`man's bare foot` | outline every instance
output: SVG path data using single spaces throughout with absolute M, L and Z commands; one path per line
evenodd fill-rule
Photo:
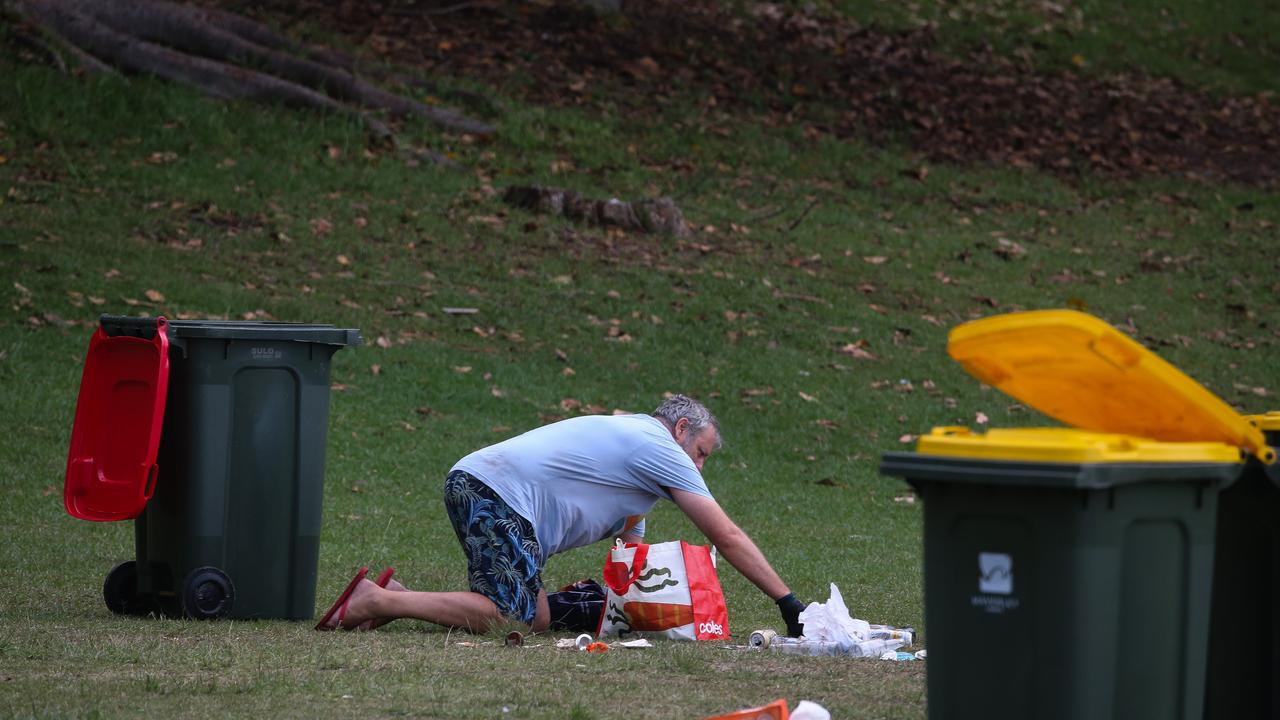
M 376 584 L 366 578 L 359 582 L 342 608 L 324 625 L 324 629 L 352 629 L 367 621 L 377 619 L 373 608 L 374 601 L 376 594 L 383 591 Z
M 396 618 L 378 618 L 362 622 L 356 629 L 362 631 L 367 631 L 374 630 L 394 620 Z M 408 591 L 407 587 L 392 578 L 385 586 L 387 590 L 399 592 Z

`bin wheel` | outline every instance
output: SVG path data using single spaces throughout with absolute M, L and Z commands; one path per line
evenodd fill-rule
M 181 608 L 184 616 L 194 619 L 215 619 L 227 616 L 232 609 L 235 593 L 233 583 L 227 574 L 215 567 L 205 566 L 192 570 L 183 581 L 180 591 Z
M 140 595 L 137 588 L 138 572 L 136 561 L 131 560 L 117 564 L 106 576 L 103 587 L 103 596 L 108 609 L 115 614 L 142 616 L 148 615 L 156 609 L 151 597 Z

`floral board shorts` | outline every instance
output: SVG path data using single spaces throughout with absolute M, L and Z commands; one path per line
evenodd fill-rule
M 491 489 L 475 477 L 461 470 L 455 470 L 447 476 L 444 487 L 444 502 L 449 518 L 468 561 L 469 589 L 492 600 L 504 616 L 531 625 L 536 612 L 538 594 L 544 588 L 540 574 L 542 552 L 533 528 L 529 521 L 517 513 Z

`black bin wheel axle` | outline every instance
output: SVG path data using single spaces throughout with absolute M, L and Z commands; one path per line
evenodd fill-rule
M 130 560 L 118 564 L 107 574 L 103 587 L 103 596 L 108 609 L 115 614 L 139 616 L 143 616 L 159 611 L 153 597 L 141 595 L 138 591 L 138 571 L 136 561 Z
M 194 619 L 215 619 L 225 617 L 231 612 L 235 595 L 234 584 L 226 573 L 213 566 L 204 566 L 193 569 L 183 581 L 179 593 L 182 612 L 184 616 Z

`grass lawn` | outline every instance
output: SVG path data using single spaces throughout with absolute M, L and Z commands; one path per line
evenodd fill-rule
M 921 508 L 902 481 L 877 474 L 878 457 L 938 425 L 1028 426 L 1052 422 L 971 378 L 945 355 L 947 330 L 968 319 L 1023 309 L 1082 307 L 1121 328 L 1246 413 L 1279 409 L 1280 197 L 1274 190 L 1156 177 L 1124 181 L 1005 168 L 923 165 L 911 148 L 867 144 L 729 117 L 717 133 L 692 118 L 637 118 L 507 101 L 496 140 L 480 144 L 411 124 L 401 130 L 406 142 L 443 144 L 462 169 L 439 168 L 365 145 L 362 130 L 346 121 L 282 109 L 222 104 L 153 80 L 69 76 L 23 63 L 6 50 L 0 96 L 0 381 L 6 408 L 0 427 L 0 523 L 8 535 L 0 548 L 0 715 L 22 717 L 235 716 L 530 718 L 697 718 L 782 698 L 817 701 L 839 718 L 924 718 L 926 663 L 783 657 L 701 642 L 589 655 L 554 649 L 544 636 L 517 650 L 503 648 L 500 633 L 476 637 L 402 621 L 374 634 L 312 633 L 309 623 L 146 620 L 111 616 L 99 593 L 105 572 L 133 555 L 133 523 L 88 523 L 67 517 L 60 496 L 84 352 L 99 313 L 331 323 L 360 329 L 366 344 L 334 356 L 317 604 L 322 611 L 358 565 L 392 566 L 411 589 L 461 589 L 465 570 L 438 496 L 446 470 L 466 452 L 552 420 L 584 413 L 651 410 L 667 391 L 697 395 L 720 417 L 725 445 L 706 465 L 707 484 L 803 599 L 823 601 L 834 582 L 856 618 L 917 628 L 923 634 Z M 600 197 L 674 196 L 696 232 L 684 239 L 621 233 L 525 213 L 501 202 L 507 185 L 562 184 Z M 754 629 L 781 625 L 772 603 L 729 567 L 721 566 L 735 646 Z M 553 586 L 600 573 L 604 544 L 554 557 L 544 576 Z M 653 540 L 702 538 L 671 504 L 660 504 L 648 525 Z M 1095 29 L 1117 43 L 1130 31 L 1098 22 Z

